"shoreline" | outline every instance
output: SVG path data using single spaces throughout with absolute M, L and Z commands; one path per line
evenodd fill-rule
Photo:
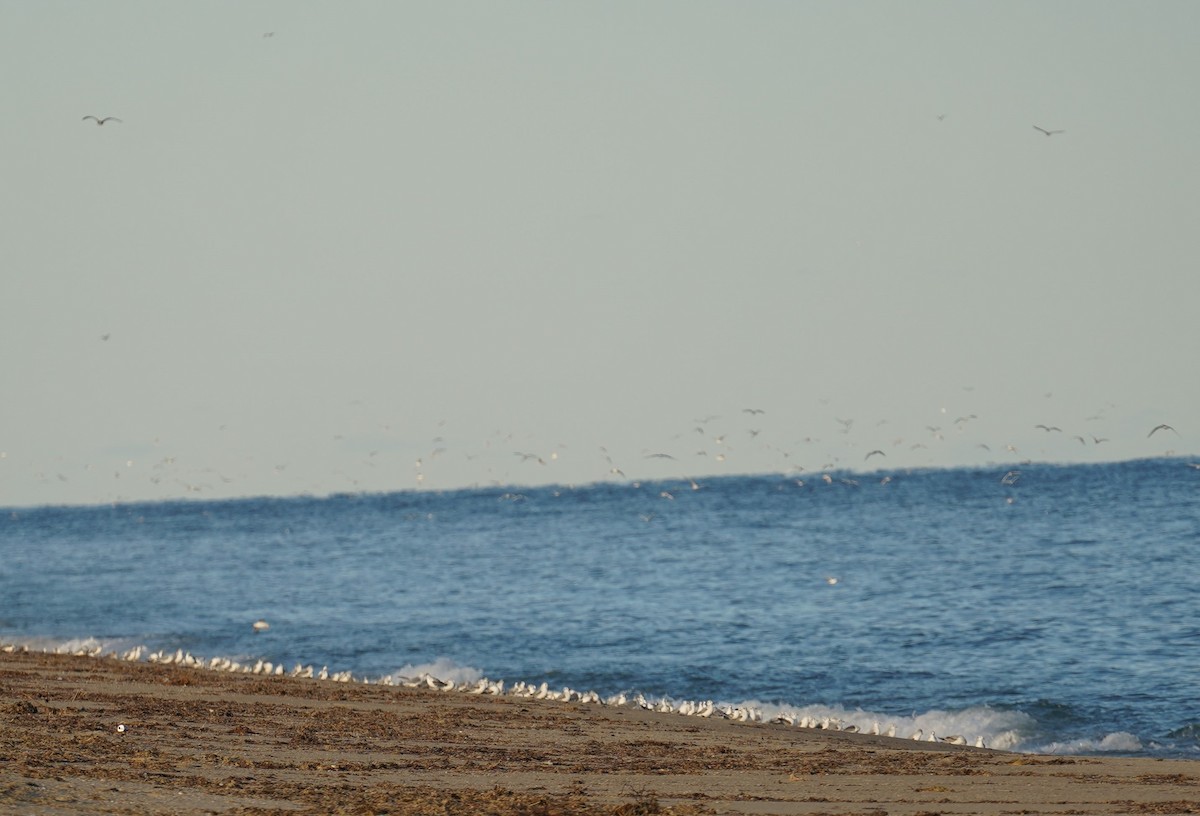
M 15 650 L 0 658 L 0 813 L 84 814 L 333 813 L 653 814 L 663 813 L 814 814 L 1048 813 L 1200 813 L 1200 761 L 1145 758 L 1041 756 L 836 731 L 706 719 L 586 703 L 447 693 L 431 689 L 219 672 L 190 667 Z

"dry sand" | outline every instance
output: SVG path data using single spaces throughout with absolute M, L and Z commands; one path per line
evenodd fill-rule
M 704 813 L 767 814 L 1009 814 L 1200 813 L 1200 762 L 1179 760 L 1035 756 L 766 724 L 746 724 L 621 708 L 312 680 L 225 674 L 199 669 L 30 652 L 0 653 L 0 813 L 57 814 L 607 814 Z

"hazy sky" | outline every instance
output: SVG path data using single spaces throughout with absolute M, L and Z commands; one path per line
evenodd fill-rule
M 0 505 L 452 487 L 739 473 L 973 465 L 1200 454 L 1200 106 L 1197 2 L 347 2 L 0 2 L 0 75 L 4 76 L 0 370 Z M 99 127 L 83 115 L 120 117 Z

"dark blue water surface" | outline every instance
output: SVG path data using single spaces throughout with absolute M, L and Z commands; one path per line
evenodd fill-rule
M 94 642 L 115 650 L 135 644 L 196 654 L 322 665 L 372 678 L 436 667 L 443 673 L 678 699 L 761 702 L 765 710 L 794 709 L 872 725 L 984 736 L 990 745 L 1026 750 L 1197 756 L 1200 725 L 1200 469 L 1169 459 L 1086 466 L 1030 465 L 1004 479 L 1004 470 L 933 470 L 864 477 L 726 477 L 702 483 L 604 484 L 575 488 L 506 489 L 9 510 L 0 517 L 0 640 L 54 648 Z M 255 635 L 251 622 L 269 620 L 270 631 Z

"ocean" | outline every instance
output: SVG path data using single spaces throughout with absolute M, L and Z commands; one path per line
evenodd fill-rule
M 0 513 L 0 642 L 59 651 L 174 653 L 348 673 L 357 681 L 388 682 L 425 675 L 467 684 L 483 678 L 585 692 L 666 706 L 705 702 L 763 717 L 910 734 L 960 735 L 998 749 L 1043 753 L 1200 757 L 1200 469 L 1183 460 L 1168 458 L 1107 464 L 824 474 L 801 479 L 779 475 L 549 487 L 6 509 Z

